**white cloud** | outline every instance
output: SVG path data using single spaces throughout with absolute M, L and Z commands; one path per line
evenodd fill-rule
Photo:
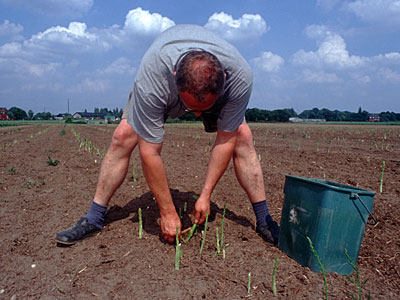
M 22 89 L 24 90 L 28 90 L 32 91 L 36 90 L 37 91 L 47 91 L 45 92 L 54 91 L 59 91 L 63 89 L 63 87 L 61 84 L 57 83 L 45 82 L 41 82 L 43 83 L 29 83 L 22 85 Z
M 375 23 L 392 24 L 400 24 L 400 0 L 357 0 L 352 2 L 345 4 L 345 7 L 359 17 L 364 20 Z
M 46 74 L 55 72 L 56 70 L 60 65 L 61 64 L 56 63 L 49 63 L 47 64 L 30 64 L 28 65 L 28 69 L 30 73 L 36 76 L 42 76 Z
M 274 54 L 273 53 L 268 51 L 269 52 L 262 52 L 261 56 L 253 59 L 252 62 L 253 63 L 258 67 L 267 72 L 278 72 L 283 64 L 284 64 L 284 59 L 278 55 Z
M 269 29 L 264 19 L 258 14 L 244 14 L 238 19 L 233 19 L 233 17 L 223 12 L 219 13 L 215 13 L 209 18 L 207 24 L 204 26 L 207 28 L 214 31 L 219 34 L 224 38 L 231 41 L 236 41 L 254 39 L 258 38 L 262 35 Z
M 119 25 L 113 25 L 106 29 L 88 28 L 86 24 L 81 22 L 71 22 L 68 27 L 58 26 L 51 27 L 34 35 L 29 39 L 19 42 L 14 42 L 3 44 L 0 48 L 0 57 L 8 56 L 17 57 L 30 57 L 33 59 L 41 59 L 56 56 L 63 56 L 78 55 L 88 53 L 92 54 L 107 51 L 114 47 L 118 48 L 123 47 L 131 49 L 133 44 L 139 49 L 145 44 L 143 38 L 150 40 L 163 31 L 168 28 L 175 25 L 173 21 L 156 13 L 151 14 L 147 11 L 142 10 L 140 7 L 128 12 L 126 17 L 124 27 L 121 29 Z M 0 27 L 0 33 L 12 31 L 17 33 L 23 30 L 22 26 L 5 21 Z
M 175 22 L 157 13 L 152 13 L 139 7 L 129 11 L 125 18 L 124 25 L 122 26 L 115 24 L 106 29 L 91 28 L 90 32 L 94 34 L 106 44 L 116 48 L 123 48 L 131 50 L 142 50 L 149 45 L 152 40 L 163 31 L 175 25 Z
M 377 73 L 378 76 L 386 81 L 390 81 L 388 82 L 399 84 L 400 82 L 400 72 L 397 72 L 392 70 L 388 68 L 381 68 Z
M 127 14 L 124 26 L 124 30 L 127 34 L 132 33 L 138 35 L 156 35 L 169 28 L 175 25 L 173 21 L 166 17 L 164 17 L 157 13 L 152 13 L 152 14 L 148 11 L 138 7 Z
M 388 53 L 383 56 L 388 59 L 393 61 L 394 62 L 400 63 L 400 53 L 398 52 L 391 52 L 393 53 Z
M 396 65 L 400 66 L 400 52 L 393 52 L 381 55 L 375 56 L 371 58 L 372 62 L 379 64 L 390 66 L 396 66 Z
M 121 58 L 117 59 L 107 66 L 97 66 L 97 71 L 86 64 L 87 55 L 102 55 L 112 49 L 135 51 L 139 54 L 153 38 L 162 31 L 176 23 L 158 14 L 151 14 L 138 7 L 127 14 L 124 27 L 114 25 L 104 29 L 90 28 L 83 22 L 71 22 L 68 27 L 54 26 L 33 35 L 27 40 L 10 42 L 0 45 L 0 73 L 7 74 L 20 80 L 19 85 L 26 87 L 30 84 L 38 87 L 52 84 L 54 87 L 59 82 L 70 87 L 64 89 L 70 93 L 81 92 L 106 91 L 112 87 L 111 80 L 117 76 L 130 77 L 137 71 L 127 58 Z M 4 22 L 0 28 L 4 30 L 13 29 L 14 34 L 20 32 L 23 28 L 9 22 Z M 63 75 L 73 71 L 75 75 L 67 77 Z M 84 78 L 78 83 L 79 78 Z M 29 78 L 35 79 L 32 82 Z M 30 83 L 26 84 L 27 79 Z
M 301 80 L 306 82 L 321 83 L 334 83 L 340 81 L 340 78 L 334 73 L 329 73 L 322 71 L 314 71 L 307 69 L 303 71 L 302 75 Z
M 323 39 L 332 34 L 330 30 L 324 25 L 310 25 L 305 28 L 305 34 L 310 38 L 314 39 L 319 40 Z
M 0 23 L 0 36 L 14 36 L 19 34 L 19 33 L 23 31 L 23 26 L 19 24 L 10 23 L 9 20 L 5 20 L 1 25 Z
M 355 73 L 351 74 L 351 78 L 357 82 L 359 83 L 366 84 L 370 83 L 371 81 L 371 77 L 368 75 L 367 75 L 360 73 L 356 72 L 358 73 Z
M 326 67 L 334 69 L 341 69 L 359 67 L 365 63 L 364 59 L 358 56 L 350 55 L 346 48 L 346 44 L 344 40 L 340 35 L 330 31 L 325 26 L 315 25 L 311 25 L 306 28 L 306 33 L 309 37 L 317 40 L 317 45 L 320 47 L 315 51 L 311 51 L 307 52 L 302 49 L 296 52 L 293 56 L 293 62 L 297 64 L 318 67 Z
M 94 0 L 67 0 L 69 1 L 61 0 L 0 0 L 2 2 L 8 5 L 18 6 L 26 9 L 33 10 L 39 13 L 47 15 L 60 16 L 78 16 L 83 14 L 90 10 L 94 3 Z
M 108 80 L 104 79 L 91 79 L 87 78 L 82 81 L 68 89 L 69 92 L 74 93 L 84 93 L 89 91 L 90 92 L 100 93 L 104 92 L 110 87 L 110 83 Z
M 24 42 L 24 46 L 31 50 L 49 54 L 53 53 L 58 54 L 64 53 L 73 54 L 92 52 L 97 52 L 103 50 L 109 50 L 112 46 L 101 38 L 101 37 L 87 30 L 87 26 L 85 23 L 75 22 L 71 22 L 68 28 L 59 26 L 52 27 L 44 31 L 32 36 L 30 40 Z
M 55 55 L 69 55 L 73 54 L 78 55 L 86 53 L 97 53 L 107 51 L 114 47 L 121 47 L 130 48 L 134 45 L 139 48 L 143 46 L 143 38 L 150 40 L 163 31 L 176 24 L 173 21 L 157 13 L 151 14 L 147 11 L 142 10 L 140 7 L 129 12 L 126 17 L 124 27 L 121 29 L 119 25 L 113 25 L 106 29 L 88 28 L 85 23 L 77 22 L 71 22 L 68 27 L 58 26 L 51 27 L 32 36 L 31 38 L 20 43 L 8 43 L 0 47 L 0 55 L 11 55 L 15 56 L 24 54 L 34 57 L 47 57 Z
M 17 42 L 10 42 L 12 43 L 7 43 L 0 47 L 0 57 L 17 57 L 22 55 L 22 44 Z
M 18 58 L 12 58 L 8 59 L 4 58 L 0 58 L 0 70 L 9 74 L 17 75 L 19 77 L 27 77 L 31 75 L 37 78 L 41 77 L 45 77 L 49 75 L 49 74 L 53 74 L 61 67 L 61 63 L 32 63 L 26 60 Z
M 329 30 L 326 26 L 317 25 L 307 26 L 305 32 L 308 37 L 316 40 L 318 48 L 314 51 L 306 51 L 302 49 L 296 52 L 291 59 L 293 63 L 306 68 L 296 80 L 303 81 L 321 83 L 338 83 L 350 86 L 362 84 L 362 85 L 375 86 L 377 83 L 382 84 L 400 84 L 400 52 L 393 52 L 372 56 L 360 56 L 352 55 L 347 51 L 344 39 L 338 34 Z
M 340 3 L 341 0 L 317 0 L 317 5 L 323 8 L 323 9 L 327 9 L 327 10 L 331 9 Z
M 130 64 L 128 59 L 123 57 L 122 57 L 120 58 L 119 58 L 103 69 L 97 70 L 97 73 L 101 75 L 121 75 L 130 76 L 134 74 L 136 70 L 136 68 L 131 65 Z
M 86 31 L 86 27 L 85 23 L 71 22 L 68 28 L 62 27 L 61 26 L 51 27 L 43 32 L 40 32 L 34 35 L 30 39 L 19 42 L 11 42 L 0 46 L 0 57 L 29 57 L 39 59 L 54 54 L 69 53 L 80 53 L 91 50 L 96 50 L 100 46 L 96 43 L 99 39 L 95 35 Z

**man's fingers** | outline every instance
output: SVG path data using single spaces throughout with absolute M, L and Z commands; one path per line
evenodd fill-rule
M 206 217 L 204 213 L 202 213 L 200 219 L 199 220 L 199 224 L 203 224 L 205 221 Z
M 181 231 L 181 223 L 177 214 L 175 219 L 174 217 L 168 218 L 162 218 L 161 221 L 161 227 L 162 237 L 165 242 L 170 243 L 174 243 L 176 238 L 176 234 L 178 233 L 178 237 L 180 237 Z
M 173 237 L 169 235 L 163 235 L 164 240 L 169 243 L 173 243 L 175 240 L 175 236 Z
M 194 213 L 194 223 L 199 224 L 200 214 L 201 213 L 195 210 Z

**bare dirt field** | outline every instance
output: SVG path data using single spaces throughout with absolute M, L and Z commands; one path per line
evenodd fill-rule
M 187 243 L 182 245 L 183 254 L 179 270 L 174 270 L 175 247 L 160 241 L 159 210 L 144 180 L 137 148 L 133 153 L 130 167 L 124 182 L 111 200 L 104 230 L 95 236 L 71 247 L 57 247 L 55 240 L 56 233 L 75 224 L 78 219 L 86 214 L 94 193 L 101 160 L 111 140 L 114 125 L 66 125 L 64 135 L 62 124 L 38 124 L 18 127 L 0 128 L 0 299 L 263 299 L 325 299 L 323 276 L 299 265 L 278 248 L 265 243 L 254 231 L 255 218 L 250 203 L 237 181 L 231 163 L 212 196 L 212 215 L 208 224 L 207 236 L 202 256 L 198 253 L 202 237 L 200 231 Z M 376 192 L 373 212 L 379 223 L 375 226 L 367 226 L 358 261 L 359 274 L 364 285 L 361 299 L 366 299 L 369 291 L 372 299 L 399 299 L 400 295 L 400 205 L 400 126 L 359 125 L 251 124 L 257 151 L 263 168 L 265 184 L 271 214 L 279 223 L 284 199 L 283 191 L 286 174 L 305 177 L 325 179 Z M 204 133 L 201 125 L 167 124 L 162 156 L 167 170 L 171 190 L 177 209 L 181 211 L 184 229 L 190 226 L 195 197 L 201 190 L 214 135 Z M 358 298 L 356 286 L 346 277 L 335 274 L 327 274 L 328 298 L 333 299 L 351 299 L 350 292 Z M 227 208 L 224 226 L 224 240 L 226 256 L 216 255 L 216 231 L 221 225 L 224 204 Z M 272 276 L 275 258 L 280 258 L 276 275 L 277 296 L 273 297 Z M 143 238 L 139 239 L 138 208 L 143 214 Z M 379 191 L 383 160 L 385 164 L 382 192 Z M 248 275 L 251 271 L 250 294 L 248 294 Z

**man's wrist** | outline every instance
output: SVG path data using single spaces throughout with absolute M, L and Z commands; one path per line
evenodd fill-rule
M 212 192 L 212 189 L 207 188 L 203 188 L 202 192 L 201 193 L 200 198 L 204 200 L 206 199 L 206 200 L 210 201 L 211 196 Z
M 175 217 L 177 214 L 175 207 L 172 208 L 160 210 L 160 216 L 163 218 Z

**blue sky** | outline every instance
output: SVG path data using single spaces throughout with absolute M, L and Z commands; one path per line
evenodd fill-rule
M 84 110 L 93 111 L 95 107 L 124 108 L 140 61 L 146 49 L 160 32 L 175 24 L 193 23 L 204 26 L 216 32 L 236 46 L 251 65 L 254 73 L 254 87 L 249 106 L 270 110 L 293 107 L 298 113 L 313 107 L 353 111 L 357 111 L 359 107 L 370 112 L 400 111 L 400 0 L 245 0 L 159 1 L 91 0 L 0 0 L 0 107 L 17 106 L 27 111 L 31 108 L 35 113 L 46 111 L 54 113 L 66 112 L 69 98 L 71 113 Z

